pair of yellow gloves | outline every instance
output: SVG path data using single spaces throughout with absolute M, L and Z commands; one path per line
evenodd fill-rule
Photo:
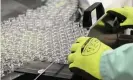
M 72 72 L 80 75 L 87 78 L 90 75 L 98 79 L 102 79 L 100 72 L 100 61 L 101 57 L 106 51 L 111 50 L 112 50 L 111 48 L 103 43 L 99 40 L 95 38 L 87 37 L 81 37 L 79 38 L 78 38 L 74 44 L 72 44 L 71 50 L 71 54 L 69 54 L 68 59 L 69 64 L 69 68 Z M 123 18 L 124 16 L 125 20 L 119 25 L 123 27 L 130 26 L 132 26 L 133 28 L 133 7 L 125 7 L 123 8 L 118 8 L 112 9 L 107 11 L 107 13 L 118 17 L 119 18 Z

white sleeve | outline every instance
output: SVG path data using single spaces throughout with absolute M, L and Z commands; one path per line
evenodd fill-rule
M 129 44 L 127 44 L 115 49 L 111 51 L 108 51 L 103 54 L 101 58 L 100 65 L 100 69 L 101 75 L 103 80 L 133 80 L 133 43 Z

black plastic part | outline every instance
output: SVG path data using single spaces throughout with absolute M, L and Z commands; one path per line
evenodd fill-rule
M 95 3 L 84 11 L 83 22 L 83 27 L 88 29 L 92 24 L 92 20 L 91 13 L 95 8 L 96 10 L 97 20 L 104 15 L 105 11 L 103 6 L 102 3 L 98 2 Z
M 1 78 L 1 80 L 13 80 L 25 74 L 23 73 L 19 73 L 13 72 Z
M 133 35 L 133 31 L 131 31 L 131 35 Z
M 105 24 L 106 32 L 109 32 L 113 34 L 114 33 L 118 33 L 123 30 L 122 29 L 120 26 L 120 23 L 117 17 L 116 16 L 113 20 L 109 20 L 103 21 Z
M 76 75 L 80 77 L 81 78 L 83 79 L 81 80 L 99 80 L 85 71 L 75 67 L 74 67 L 69 69 L 76 74 L 73 75 Z
M 85 80 L 83 77 L 78 75 L 74 74 L 71 79 L 72 80 Z
M 126 19 L 126 17 L 114 11 L 109 10 L 109 11 L 106 12 L 113 17 L 117 17 L 119 22 L 121 23 L 125 21 Z
M 21 76 L 14 79 L 12 80 L 34 80 L 35 79 L 37 75 L 35 74 L 31 74 L 25 73 L 25 74 Z M 44 75 L 40 76 L 37 80 L 68 80 L 70 79 L 59 78 L 52 76 L 45 76 Z

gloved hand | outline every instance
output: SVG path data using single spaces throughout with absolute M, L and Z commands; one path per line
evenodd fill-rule
M 111 15 L 118 18 L 120 20 L 121 20 L 120 26 L 123 27 L 133 27 L 133 7 L 125 7 L 123 8 L 117 8 L 109 9 L 107 12 L 107 14 Z M 104 26 L 104 23 L 100 21 L 98 24 L 102 26 Z
M 119 25 L 122 26 L 132 26 L 133 28 L 133 7 L 126 7 L 122 8 L 116 8 L 108 10 L 107 13 L 115 16 L 119 18 L 117 19 L 121 19 L 123 22 Z
M 89 37 L 81 37 L 77 39 L 76 43 L 73 44 L 71 48 L 71 54 L 69 54 L 68 59 L 69 65 L 69 69 L 74 73 L 86 78 L 87 79 L 88 79 L 90 75 L 98 79 L 101 79 L 100 70 L 100 60 L 102 53 L 103 55 L 105 51 L 112 50 L 111 48 L 100 41 L 98 39 Z

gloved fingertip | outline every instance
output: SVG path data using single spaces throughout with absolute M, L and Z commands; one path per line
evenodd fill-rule
M 71 49 L 71 52 L 75 52 L 79 46 L 79 44 L 77 43 L 73 43 L 75 44 L 72 44 L 70 51 Z
M 88 39 L 90 37 L 86 37 L 82 36 L 84 37 L 80 37 L 75 41 L 79 43 L 81 42 L 87 38 Z
M 69 68 L 71 68 L 75 67 L 74 63 L 71 63 L 69 66 Z
M 68 57 L 68 63 L 70 63 L 74 62 L 74 54 L 69 54 Z

